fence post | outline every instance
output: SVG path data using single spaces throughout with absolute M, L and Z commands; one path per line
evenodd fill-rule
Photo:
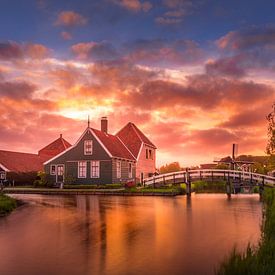
M 175 185 L 175 174 L 173 174 L 173 185 Z
M 155 188 L 155 174 L 153 177 L 153 188 Z
M 259 188 L 259 191 L 260 199 L 262 199 L 264 191 L 265 178 L 266 177 L 262 176 L 262 183 Z
M 163 183 L 165 186 L 165 176 L 163 176 Z

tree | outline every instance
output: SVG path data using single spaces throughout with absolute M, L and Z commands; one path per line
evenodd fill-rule
M 275 103 L 273 103 L 272 108 L 272 112 L 268 114 L 266 118 L 268 122 L 268 141 L 266 149 L 267 154 L 272 155 L 274 155 L 275 153 Z
M 179 162 L 172 162 L 174 163 L 167 164 L 163 166 L 160 167 L 160 173 L 163 174 L 167 173 L 180 171 L 182 170 L 180 166 Z

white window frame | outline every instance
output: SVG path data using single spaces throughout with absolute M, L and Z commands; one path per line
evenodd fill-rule
M 129 178 L 132 178 L 133 176 L 133 163 L 129 162 L 128 167 L 129 176 L 128 174 Z
M 57 173 L 57 166 L 55 165 L 50 165 L 50 175 L 56 175 Z M 52 168 L 54 167 L 54 172 Z
M 100 161 L 91 161 L 91 171 L 90 169 L 91 173 L 91 178 L 99 178 L 100 176 Z
M 87 161 L 79 161 L 78 164 L 78 178 L 86 178 L 87 176 Z M 85 168 L 84 172 L 85 170 L 85 175 L 79 172 L 82 171 L 79 169 L 84 169 L 85 166 Z M 79 165 L 83 164 L 85 163 L 86 164 L 82 167 Z
M 117 178 L 121 178 L 121 161 L 118 161 L 117 159 L 116 164 L 116 174 Z
M 93 140 L 85 140 L 84 143 L 84 155 L 92 155 L 93 153 Z M 89 145 L 90 143 L 91 149 L 89 152 L 87 149 L 87 145 Z

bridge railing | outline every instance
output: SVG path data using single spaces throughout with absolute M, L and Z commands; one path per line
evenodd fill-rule
M 246 172 L 234 170 L 210 169 L 200 169 L 196 170 L 188 170 L 188 172 L 184 171 L 172 172 L 173 173 L 162 174 L 155 176 L 149 177 L 144 179 L 143 182 L 146 185 L 162 184 L 171 183 L 182 182 L 182 183 L 186 182 L 186 178 L 187 176 L 191 179 L 218 178 L 223 178 L 224 180 L 228 179 L 255 182 L 259 184 L 267 184 L 275 187 L 275 177 L 265 175 L 256 173 Z

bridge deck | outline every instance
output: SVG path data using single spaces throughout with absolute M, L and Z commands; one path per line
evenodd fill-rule
M 208 169 L 200 169 L 198 170 L 194 170 L 182 171 L 164 174 L 159 175 L 143 179 L 143 183 L 146 185 L 162 184 L 175 183 L 182 183 L 191 182 L 195 180 L 210 179 L 220 179 L 237 181 L 242 182 L 248 182 L 255 185 L 268 185 L 275 188 L 275 177 L 255 173 L 232 170 Z

